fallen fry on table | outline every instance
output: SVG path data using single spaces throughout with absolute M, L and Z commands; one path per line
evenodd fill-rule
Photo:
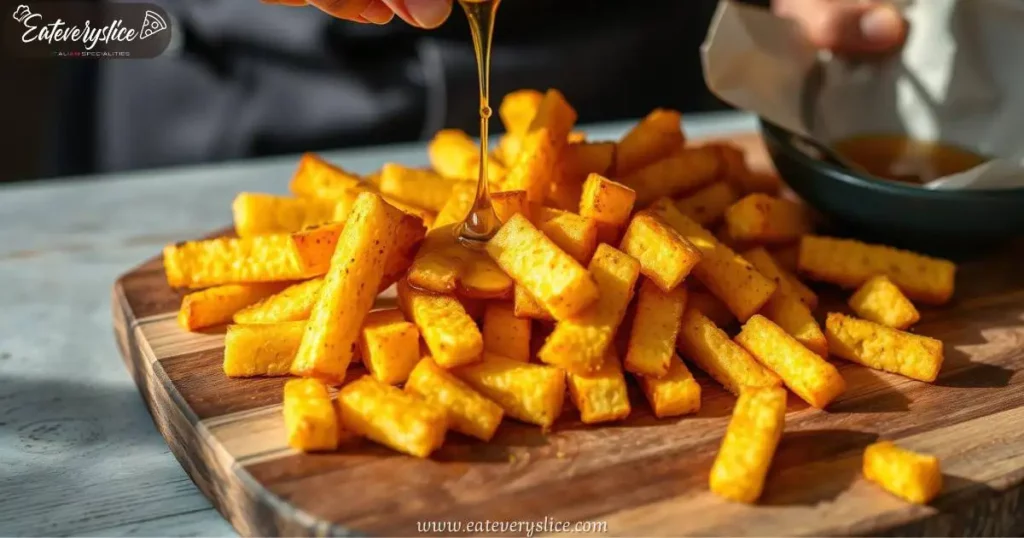
M 224 347 L 223 370 L 227 377 L 288 376 L 306 326 L 306 321 L 289 322 L 254 325 L 243 325 L 237 324 L 228 326 L 225 336 Z
M 326 386 L 323 382 L 315 379 L 291 379 L 284 385 L 283 412 L 288 441 L 288 445 L 297 450 L 307 452 L 336 450 L 340 437 L 337 416 Z
M 787 396 L 786 391 L 778 387 L 747 388 L 739 395 L 726 432 L 711 470 L 709 484 L 712 492 L 729 500 L 746 503 L 755 503 L 762 493 L 765 479 L 783 432 Z
M 625 370 L 645 377 L 660 378 L 668 374 L 671 362 L 675 360 L 675 346 L 682 318 L 687 303 L 687 292 L 685 288 L 678 287 L 668 292 L 662 290 L 650 280 L 646 279 L 640 285 L 625 359 L 623 365 Z
M 883 275 L 879 275 L 868 280 L 849 298 L 849 305 L 857 315 L 867 320 L 900 330 L 905 330 L 920 320 L 920 314 L 912 303 L 889 278 Z
M 900 447 L 889 441 L 879 441 L 865 448 L 863 459 L 863 473 L 866 479 L 877 484 L 891 493 L 911 503 L 918 504 L 927 504 L 941 491 L 943 482 L 940 463 L 937 457 L 911 451 Z
M 189 293 L 183 297 L 177 317 L 180 326 L 186 330 L 190 331 L 230 322 L 235 314 L 244 308 L 283 290 L 288 283 L 258 283 L 256 284 L 227 284 Z
M 438 366 L 431 357 L 424 357 L 415 365 L 404 387 L 406 391 L 418 395 L 426 401 L 444 409 L 446 413 L 449 428 L 484 441 L 490 441 L 500 424 L 504 414 L 502 408 L 476 391 L 449 371 Z
M 805 347 L 776 324 L 761 315 L 755 315 L 747 321 L 735 340 L 760 362 L 780 377 L 787 387 L 813 407 L 823 409 L 846 389 L 845 381 L 835 366 Z
M 342 387 L 337 396 L 337 407 L 341 424 L 344 429 L 400 452 L 425 459 L 443 444 L 447 428 L 447 413 L 443 407 L 395 387 L 380 382 L 369 376 L 364 376 Z
M 781 382 L 777 376 L 761 364 L 742 347 L 730 339 L 728 335 L 713 323 L 691 304 L 684 313 L 677 339 L 679 353 L 709 375 L 734 395 L 739 395 L 744 387 L 763 387 L 778 386 Z
M 875 369 L 895 373 L 926 382 L 933 382 L 937 378 L 943 362 L 944 347 L 941 341 L 929 337 L 908 333 L 869 321 L 857 319 L 837 313 L 829 313 L 826 320 L 826 332 L 831 352 L 838 357 Z
M 640 267 L 637 260 L 603 243 L 598 248 L 588 268 L 597 286 L 599 298 L 587 308 L 573 316 L 559 320 L 551 334 L 537 355 L 541 361 L 573 373 L 588 374 L 597 371 L 605 361 L 607 351 L 623 318 L 627 307 L 632 298 Z

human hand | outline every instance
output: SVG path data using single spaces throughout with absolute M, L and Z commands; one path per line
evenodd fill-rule
M 452 0 L 262 0 L 266 3 L 293 6 L 301 6 L 312 5 L 329 14 L 338 18 L 362 23 L 385 24 L 391 21 L 396 14 L 410 25 L 427 29 L 431 29 L 441 25 L 450 15 L 452 8 Z
M 847 54 L 886 52 L 902 44 L 908 27 L 899 11 L 892 5 L 882 1 L 818 0 L 773 0 L 772 9 L 778 15 L 795 20 L 803 30 L 810 41 L 817 47 Z

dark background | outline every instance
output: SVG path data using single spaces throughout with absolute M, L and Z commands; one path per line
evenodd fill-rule
M 5 85 L 1 117 L 8 133 L 0 166 L 0 182 L 231 160 L 259 156 L 423 139 L 440 127 L 459 127 L 476 136 L 476 75 L 465 17 L 457 6 L 445 26 L 430 32 L 412 29 L 396 18 L 389 26 L 377 27 L 332 20 L 313 8 L 270 7 L 256 0 L 156 0 L 174 16 L 175 49 L 156 60 L 29 60 L 14 58 L 8 50 L 0 59 L 0 72 Z M 581 123 L 638 118 L 659 105 L 690 112 L 725 108 L 706 91 L 700 71 L 699 49 L 716 2 L 712 0 L 647 0 L 632 2 L 597 0 L 504 0 L 497 21 L 492 77 L 492 100 L 518 88 L 560 88 L 579 112 Z M 424 51 L 443 65 L 443 104 L 438 106 L 436 81 L 424 81 Z

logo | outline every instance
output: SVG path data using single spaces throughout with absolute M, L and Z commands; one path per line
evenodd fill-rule
M 5 22 L 3 30 L 5 46 L 11 53 L 26 57 L 90 58 L 94 59 L 123 58 L 152 58 L 160 55 L 168 46 L 171 40 L 172 29 L 165 11 L 153 3 L 37 2 L 33 4 L 22 4 L 14 8 L 11 19 Z

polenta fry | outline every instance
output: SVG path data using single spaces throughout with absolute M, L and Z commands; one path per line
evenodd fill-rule
M 921 315 L 911 302 L 887 276 L 879 275 L 868 280 L 850 297 L 849 304 L 856 314 L 867 320 L 900 330 L 904 330 L 919 321 Z
M 628 221 L 633 209 L 636 193 L 626 186 L 603 177 L 597 173 L 591 173 L 584 182 L 579 202 L 579 215 L 596 220 L 599 228 L 599 241 L 607 243 L 611 243 L 619 236 Z
M 664 158 L 647 165 L 627 175 L 616 178 L 636 192 L 636 204 L 642 207 L 664 196 L 677 196 L 704 186 L 714 181 L 717 176 L 719 163 L 716 151 L 701 147 L 694 148 L 681 148 Z
M 761 315 L 755 315 L 747 321 L 735 340 L 760 362 L 780 377 L 785 385 L 812 406 L 820 409 L 824 408 L 845 390 L 846 385 L 844 379 L 833 365 L 805 347 L 777 325 Z
M 449 427 L 456 431 L 488 442 L 492 438 L 505 414 L 500 406 L 481 395 L 464 382 L 448 371 L 440 367 L 429 357 L 424 357 L 413 369 L 404 387 L 406 391 L 417 395 L 429 402 L 443 408 L 446 412 Z
M 301 158 L 289 186 L 290 191 L 297 196 L 302 197 L 328 199 L 335 199 L 352 189 L 357 189 L 361 187 L 362 183 L 359 176 L 327 162 L 315 154 L 306 152 Z
M 709 484 L 712 492 L 729 500 L 746 503 L 754 503 L 761 495 L 765 479 L 783 431 L 787 396 L 786 391 L 777 387 L 747 388 L 739 395 L 727 430 L 711 470 Z
M 722 385 L 731 393 L 738 396 L 744 387 L 762 387 L 779 386 L 780 380 L 776 375 L 759 363 L 742 347 L 731 340 L 730 337 L 691 304 L 684 313 L 677 340 L 677 346 L 680 353 Z
M 656 417 L 665 418 L 699 412 L 701 405 L 701 387 L 681 359 L 673 354 L 668 367 L 666 374 L 659 378 L 638 375 L 636 378 Z
M 372 376 L 379 381 L 392 385 L 405 382 L 409 374 L 420 360 L 419 345 L 419 331 L 413 323 L 406 321 L 401 312 L 395 308 L 370 312 L 365 319 L 358 342 L 362 362 Z
M 324 224 L 334 219 L 337 203 L 331 200 L 294 198 L 247 192 L 237 194 L 232 204 L 232 212 L 236 234 L 240 237 L 280 233 L 292 233 L 309 226 Z
M 343 387 L 338 393 L 337 406 L 341 425 L 345 429 L 400 452 L 422 458 L 427 457 L 443 444 L 447 428 L 447 414 L 444 408 L 415 395 L 378 381 L 369 376 L 364 376 Z
M 401 202 L 434 211 L 441 211 L 452 194 L 453 183 L 436 174 L 432 171 L 405 167 L 394 163 L 387 163 L 382 167 L 379 188 L 381 192 Z
M 531 319 L 516 317 L 511 304 L 502 302 L 491 302 L 486 306 L 482 332 L 485 351 L 506 356 L 511 359 L 529 363 L 530 357 L 531 328 L 532 324 Z
M 636 308 L 624 363 L 625 370 L 646 377 L 661 378 L 667 374 L 671 363 L 675 358 L 675 346 L 683 314 L 687 300 L 686 288 L 679 287 L 669 292 L 662 291 L 652 280 L 645 279 L 641 284 L 638 294 Z
M 166 246 L 163 252 L 163 261 L 168 284 L 172 287 L 202 288 L 227 284 L 292 281 L 302 280 L 319 275 L 316 271 L 306 268 L 300 258 L 289 234 L 274 234 L 239 238 L 221 238 L 180 243 Z
M 681 124 L 682 118 L 679 112 L 666 109 L 655 109 L 633 127 L 617 145 L 614 177 L 621 177 L 667 156 L 683 146 L 684 140 Z
M 640 263 L 642 273 L 665 291 L 669 291 L 679 286 L 701 260 L 701 252 L 675 229 L 653 213 L 645 210 L 638 213 L 632 219 L 623 236 L 620 247 L 623 251 L 637 259 Z
M 505 223 L 515 214 L 521 214 L 529 220 L 531 217 L 530 205 L 526 191 L 503 191 L 490 193 L 492 206 L 500 222 Z
M 515 316 L 519 318 L 526 318 L 535 319 L 543 321 L 555 321 L 555 318 L 521 286 L 514 286 L 513 308 Z
M 816 308 L 818 299 L 816 295 L 791 274 L 781 267 L 771 255 L 762 247 L 757 247 L 743 253 L 743 257 L 747 260 L 763 275 L 777 284 L 777 294 L 790 295 L 802 301 L 811 309 Z
M 290 368 L 305 330 L 306 323 L 302 321 L 255 325 L 228 325 L 224 341 L 224 351 L 223 370 L 227 377 L 289 376 Z
M 323 382 L 315 379 L 293 379 L 285 383 L 283 401 L 283 412 L 289 447 L 306 452 L 336 450 L 340 439 L 338 419 L 326 386 Z
M 805 206 L 800 203 L 759 193 L 753 193 L 735 203 L 726 210 L 725 217 L 729 236 L 737 242 L 754 242 L 763 244 L 792 242 L 813 231 L 813 223 Z
M 255 324 L 278 323 L 292 321 L 303 321 L 307 319 L 318 296 L 323 283 L 322 277 L 295 284 L 240 310 L 234 314 L 232 321 L 237 324 Z
M 452 373 L 486 397 L 501 406 L 507 416 L 528 423 L 538 425 L 546 429 L 551 426 L 561 413 L 566 389 L 565 382 L 565 374 L 559 369 L 543 365 L 525 363 L 486 352 L 482 361 L 452 369 Z
M 716 181 L 686 197 L 680 199 L 675 202 L 677 208 L 680 212 L 689 217 L 695 222 L 703 226 L 715 225 L 724 215 L 725 211 L 739 199 L 734 187 L 726 181 Z
M 715 296 L 703 289 L 697 290 L 691 289 L 688 294 L 687 304 L 687 308 L 695 308 L 703 314 L 718 327 L 727 327 L 736 322 L 736 319 L 725 304 Z
M 625 379 L 619 360 L 613 349 L 609 347 L 599 368 L 592 372 L 584 375 L 567 372 L 567 379 L 569 391 L 575 406 L 579 410 L 581 420 L 585 425 L 618 420 L 626 418 L 631 410 Z
M 863 459 L 863 473 L 866 479 L 877 484 L 894 495 L 914 504 L 927 504 L 942 490 L 942 474 L 939 460 L 935 456 L 918 453 L 899 447 L 889 441 L 879 441 L 865 448 Z
M 177 319 L 183 329 L 190 331 L 221 324 L 231 321 L 233 315 L 240 310 L 272 295 L 279 292 L 286 287 L 287 283 L 261 283 L 259 284 L 228 284 L 190 293 L 183 297 Z
M 507 133 L 518 135 L 524 134 L 529 128 L 536 114 L 545 95 L 537 90 L 525 89 L 506 94 L 500 103 L 498 112 Z
M 599 290 L 598 300 L 575 316 L 559 320 L 554 330 L 538 353 L 539 360 L 574 373 L 589 374 L 601 368 L 618 327 L 621 323 L 627 307 L 633 296 L 636 281 L 639 276 L 640 264 L 633 258 L 603 243 L 598 248 L 588 268 Z
M 902 375 L 922 381 L 933 382 L 937 377 L 943 362 L 943 343 L 936 339 L 904 332 L 869 321 L 856 319 L 837 313 L 829 313 L 826 320 L 826 332 L 831 352 L 838 357 L 872 368 Z
M 474 181 L 478 178 L 480 170 L 480 145 L 463 131 L 456 129 L 443 129 L 435 134 L 427 149 L 430 162 L 433 169 L 442 176 L 449 179 Z M 505 175 L 505 167 L 495 159 L 489 157 L 488 166 L 488 181 L 496 181 Z
M 483 337 L 477 325 L 460 302 L 453 297 L 434 294 L 414 289 L 403 279 L 398 286 L 398 294 L 401 306 L 407 317 L 415 323 L 435 360 L 441 366 L 447 368 L 479 361 L 483 350 Z
M 531 214 L 538 229 L 551 240 L 554 244 L 581 263 L 589 263 L 597 246 L 598 226 L 596 221 L 570 212 L 541 206 L 531 207 Z

